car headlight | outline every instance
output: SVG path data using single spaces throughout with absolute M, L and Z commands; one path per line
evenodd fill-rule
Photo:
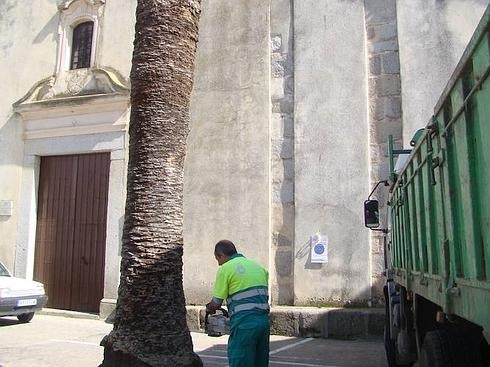
M 5 298 L 9 296 L 11 292 L 11 289 L 9 288 L 0 288 L 0 298 Z

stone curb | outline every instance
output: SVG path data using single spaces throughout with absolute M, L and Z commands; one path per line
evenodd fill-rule
M 271 334 L 288 336 L 303 337 L 333 338 L 340 339 L 371 338 L 383 336 L 385 313 L 384 308 L 364 308 L 360 309 L 338 308 L 288 307 L 273 307 L 270 314 L 271 322 Z M 204 322 L 205 312 L 202 306 L 187 306 L 187 323 L 191 331 L 204 331 Z
M 99 315 L 95 314 L 79 312 L 67 310 L 54 309 L 48 308 L 44 308 L 41 310 L 36 312 L 36 314 L 43 315 L 56 316 L 60 316 L 69 318 L 88 319 L 98 320 L 100 319 Z

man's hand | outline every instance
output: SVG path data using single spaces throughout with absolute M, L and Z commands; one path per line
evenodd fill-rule
M 206 312 L 209 314 L 215 314 L 216 312 L 216 308 L 213 307 L 213 303 L 212 301 L 207 304 L 206 305 Z
M 206 312 L 210 314 L 215 314 L 216 310 L 220 309 L 223 301 L 220 299 L 214 298 L 207 304 L 206 305 Z

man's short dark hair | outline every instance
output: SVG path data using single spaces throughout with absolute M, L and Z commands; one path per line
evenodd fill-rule
M 222 240 L 217 243 L 216 242 L 214 253 L 216 254 L 220 254 L 228 256 L 231 256 L 237 253 L 237 251 L 235 246 L 232 241 L 226 240 Z

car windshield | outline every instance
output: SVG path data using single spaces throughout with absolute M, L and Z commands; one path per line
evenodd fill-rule
M 0 261 L 0 276 L 10 276 L 9 272 L 8 271 L 2 263 Z

